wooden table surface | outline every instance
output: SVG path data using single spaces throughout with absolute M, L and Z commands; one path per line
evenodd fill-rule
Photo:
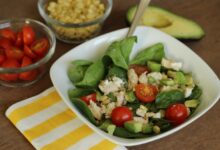
M 176 13 L 190 18 L 196 21 L 205 29 L 206 35 L 202 40 L 196 41 L 182 41 L 195 51 L 200 57 L 204 59 L 215 72 L 219 78 L 220 76 L 220 0 L 178 0 L 152 0 L 153 4 L 166 8 Z M 148 149 L 163 150 L 186 150 L 220 150 L 220 103 L 217 103 L 210 111 L 193 123 L 180 131 L 163 139 L 142 145 L 127 148 L 131 150 L 144 150 Z M 33 96 L 52 86 L 48 72 L 40 81 L 30 87 L 20 88 L 12 88 L 0 87 L 0 150 L 30 150 L 34 149 L 31 145 L 7 119 L 4 115 L 4 113 L 8 107 L 14 103 L 26 98 Z M 0 0 L 0 19 L 17 18 L 32 18 L 38 20 L 43 21 L 38 12 L 37 7 L 37 0 Z M 127 9 L 133 4 L 137 3 L 137 0 L 114 0 L 114 5 L 112 13 L 105 23 L 102 33 L 109 32 L 118 29 L 126 27 L 125 16 Z M 50 63 L 50 65 L 59 57 L 70 49 L 76 45 L 69 45 L 58 41 L 57 43 L 55 55 Z

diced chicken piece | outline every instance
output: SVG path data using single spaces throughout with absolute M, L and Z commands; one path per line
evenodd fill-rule
M 180 62 L 174 62 L 174 61 L 163 58 L 161 63 L 163 67 L 164 65 L 165 68 L 172 69 L 178 71 L 182 68 L 182 63 Z
M 142 73 L 139 77 L 139 82 L 145 84 L 147 84 L 148 83 L 148 79 L 146 74 L 148 73 L 146 72 Z
M 193 88 L 191 87 L 186 87 L 184 93 L 184 97 L 186 98 L 190 96 L 192 92 Z
M 141 105 L 140 106 L 136 111 L 136 113 L 138 116 L 145 117 L 147 110 L 147 108 L 145 106 Z
M 116 106 L 116 103 L 114 102 L 112 102 L 108 104 L 106 110 L 105 116 L 106 118 L 110 118 L 112 111 Z
M 149 118 L 145 119 L 142 117 L 133 117 L 133 120 L 141 123 L 147 124 L 148 123 L 148 119 Z
M 113 78 L 109 80 L 107 79 L 103 81 L 101 81 L 101 83 L 99 85 L 100 90 L 105 94 L 103 95 L 107 95 L 112 92 L 116 92 L 120 90 L 124 85 L 124 84 L 123 80 L 117 77 L 111 77 Z
M 101 120 L 102 114 L 101 108 L 98 106 L 97 105 L 95 102 L 91 101 L 90 100 L 90 105 L 88 106 L 91 111 L 93 115 L 97 120 Z
M 115 93 L 115 95 L 117 99 L 116 106 L 123 106 L 121 105 L 125 104 L 126 100 L 125 99 L 125 92 L 123 91 L 119 91 L 121 92 Z
M 129 69 L 128 72 L 128 82 L 129 86 L 128 84 L 129 88 L 129 89 L 133 89 L 136 85 L 138 82 L 138 76 L 135 71 L 134 69 Z

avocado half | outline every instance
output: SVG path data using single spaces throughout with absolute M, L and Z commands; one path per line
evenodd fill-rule
M 192 20 L 182 17 L 162 8 L 154 6 L 150 6 L 145 10 L 140 22 L 141 25 L 150 26 L 157 28 L 162 31 L 167 33 L 176 38 L 181 39 L 201 39 L 205 34 L 203 29 L 202 28 L 202 27 Z M 131 24 L 134 16 L 137 9 L 137 5 L 130 7 L 127 13 L 127 20 L 129 24 Z

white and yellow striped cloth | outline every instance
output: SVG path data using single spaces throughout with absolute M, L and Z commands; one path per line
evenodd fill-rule
M 17 103 L 13 105 L 6 111 L 6 115 L 9 119 L 16 127 L 31 143 L 36 149 L 43 150 L 65 150 L 63 149 L 72 150 L 88 150 L 86 149 L 95 150 L 126 150 L 126 148 L 122 146 L 117 145 L 105 139 L 93 131 L 80 120 L 77 117 L 66 105 L 61 99 L 57 93 L 54 88 L 51 88 L 38 95 L 23 101 Z

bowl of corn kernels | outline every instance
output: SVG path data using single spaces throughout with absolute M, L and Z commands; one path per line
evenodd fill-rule
M 80 43 L 92 38 L 99 34 L 103 25 L 104 21 L 106 20 L 110 13 L 112 8 L 112 0 L 38 0 L 38 9 L 40 14 L 48 25 L 54 32 L 57 38 L 62 41 L 68 43 Z

